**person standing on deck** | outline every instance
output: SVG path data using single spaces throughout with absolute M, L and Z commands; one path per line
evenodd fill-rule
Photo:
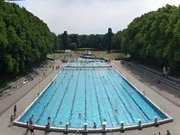
M 14 106 L 14 119 L 16 116 L 17 110 L 17 106 L 15 104 Z

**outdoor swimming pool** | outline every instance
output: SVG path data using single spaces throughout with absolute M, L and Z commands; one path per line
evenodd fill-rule
M 51 127 L 65 127 L 65 124 L 68 123 L 70 128 L 82 128 L 86 122 L 88 128 L 92 128 L 94 121 L 97 125 L 97 127 L 102 127 L 102 123 L 106 121 L 106 126 L 110 128 L 119 127 L 120 121 L 124 121 L 124 125 L 127 126 L 138 125 L 138 119 L 141 119 L 142 123 L 146 123 L 153 122 L 155 115 L 159 121 L 161 120 L 169 118 L 163 113 L 141 94 L 114 69 L 81 69 L 77 70 L 73 69 L 63 69 L 48 87 L 30 107 L 25 111 L 23 115 L 18 118 L 17 122 L 25 124 L 30 118 L 33 114 L 33 123 L 37 125 L 46 125 L 49 117 L 51 117 Z
M 80 61 L 70 62 L 66 64 L 66 67 L 87 67 L 85 68 L 90 67 L 110 67 L 110 64 L 109 63 L 104 61 L 105 60 L 101 60 L 95 59 L 97 60 L 93 59 L 85 59 L 81 58 L 81 59 L 78 60 Z

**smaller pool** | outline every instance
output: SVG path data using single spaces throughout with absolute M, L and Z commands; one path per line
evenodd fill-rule
M 70 62 L 66 64 L 66 67 L 94 67 L 92 68 L 99 67 L 110 67 L 110 64 L 109 63 L 104 61 L 105 60 L 93 59 L 84 59 L 83 58 L 79 59 L 79 60 L 74 62 Z

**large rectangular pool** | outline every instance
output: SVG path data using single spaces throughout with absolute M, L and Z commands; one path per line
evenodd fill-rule
M 33 123 L 37 125 L 46 125 L 49 117 L 51 118 L 51 126 L 56 127 L 64 127 L 67 122 L 71 128 L 82 128 L 85 122 L 86 124 L 87 122 L 88 128 L 92 128 L 96 122 L 97 127 L 101 127 L 103 122 L 106 122 L 106 127 L 116 127 L 120 125 L 120 121 L 124 121 L 124 125 L 127 126 L 138 125 L 138 119 L 141 119 L 142 123 L 146 123 L 153 122 L 155 115 L 158 120 L 162 120 L 168 117 L 163 113 L 153 104 L 148 100 L 114 69 L 82 69 L 74 70 L 66 69 L 61 71 L 58 75 L 42 94 L 36 100 L 29 108 L 18 120 L 18 122 L 26 123 L 30 118 L 33 114 Z

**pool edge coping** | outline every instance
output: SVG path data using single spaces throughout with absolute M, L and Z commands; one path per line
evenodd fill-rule
M 120 125 L 115 127 L 107 128 L 103 129 L 103 127 L 94 129 L 95 128 L 89 128 L 85 129 L 84 127 L 80 128 L 70 128 L 66 129 L 66 127 L 50 127 L 49 131 L 56 132 L 60 132 L 77 133 L 95 133 L 112 132 L 123 131 L 123 132 L 125 131 L 138 129 L 141 130 L 142 128 L 153 127 L 153 126 L 158 127 L 158 126 L 166 123 L 173 122 L 173 119 L 171 118 L 166 118 L 168 119 L 159 120 L 157 124 L 154 122 L 144 123 L 141 125 L 140 126 L 138 125 L 124 126 L 122 129 Z M 28 125 L 26 123 L 20 122 L 14 122 L 13 125 L 19 126 L 21 127 L 28 128 Z M 42 130 L 46 131 L 46 126 L 38 125 L 34 124 L 33 126 L 35 129 Z

